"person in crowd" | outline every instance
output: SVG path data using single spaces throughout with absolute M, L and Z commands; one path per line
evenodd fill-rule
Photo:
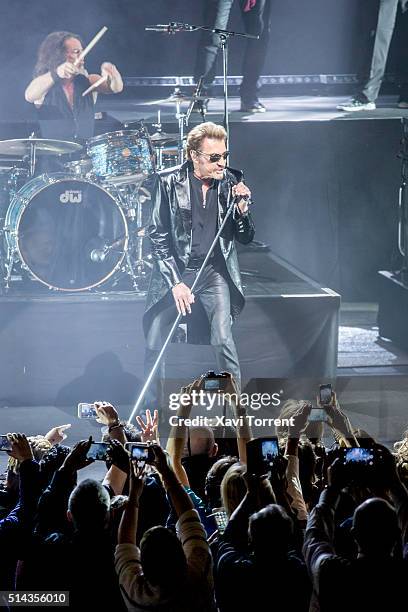
M 408 483 L 408 430 L 404 432 L 402 439 L 394 444 L 394 450 L 398 471 L 401 479 L 406 486 Z
M 283 508 L 277 504 L 270 482 L 265 476 L 247 475 L 247 493 L 231 516 L 225 532 L 213 546 L 216 566 L 216 596 L 220 612 L 240 612 L 264 609 L 267 601 L 269 611 L 287 609 L 308 612 L 311 587 L 302 557 L 293 550 L 293 521 Z
M 226 473 L 234 464 L 238 463 L 238 457 L 228 456 L 224 456 L 217 460 L 212 466 L 207 473 L 205 483 L 205 502 L 208 510 L 211 511 L 221 508 L 222 504 L 221 491 L 221 484 Z
M 70 591 L 70 609 L 89 609 L 96 606 L 101 608 L 124 609 L 114 568 L 113 552 L 114 548 L 110 527 L 110 502 L 111 498 L 109 486 L 92 479 L 85 479 L 75 486 L 78 471 L 93 462 L 86 457 L 92 442 L 91 438 L 75 445 L 61 467 L 55 474 L 51 483 L 39 500 L 37 535 L 20 564 L 16 579 L 16 585 L 19 590 L 51 590 Z M 118 443 L 112 446 L 112 454 L 115 464 L 123 465 L 123 454 L 128 457 L 123 447 Z
M 128 504 L 121 519 L 115 556 L 115 564 L 124 601 L 128 610 L 134 611 L 167 609 L 173 612 L 187 612 L 193 610 L 205 612 L 215 610 L 213 595 L 212 570 L 212 560 L 204 529 L 197 513 L 189 496 L 169 465 L 165 454 L 159 446 L 153 444 L 154 464 L 160 475 L 177 517 L 177 537 L 172 531 L 162 527 L 155 527 L 146 531 L 141 541 L 140 548 L 136 546 L 136 538 L 139 500 L 143 487 L 143 467 L 133 463 L 131 469 L 131 484 Z
M 220 489 L 221 491 L 221 495 L 222 505 L 229 518 L 234 511 L 240 504 L 246 493 L 247 489 L 245 481 L 246 467 L 245 465 L 238 462 L 232 465 L 225 474 L 222 480 Z
M 153 415 L 148 408 L 144 420 L 139 414 L 136 418 L 139 430 L 131 423 L 120 419 L 116 408 L 107 402 L 95 402 L 94 405 L 98 416 L 97 421 L 104 425 L 102 441 L 116 440 L 122 444 L 129 442 L 159 443 L 158 418 L 158 411 L 154 410 Z M 170 508 L 160 481 L 156 473 L 153 472 L 145 476 L 143 489 L 139 505 L 146 511 L 142 512 L 141 519 L 138 524 L 137 543 L 139 543 L 145 530 L 155 525 L 165 525 L 168 519 Z M 129 479 L 123 484 L 120 477 L 116 494 L 120 493 L 129 494 Z M 110 459 L 107 463 L 108 469 L 113 465 Z M 127 468 L 123 468 L 126 473 Z
M 286 476 L 287 486 L 286 490 L 289 501 L 290 507 L 299 522 L 300 526 L 304 528 L 306 524 L 307 516 L 307 506 L 304 495 L 300 473 L 300 463 L 301 461 L 303 470 L 306 457 L 304 453 L 298 452 L 305 447 L 299 445 L 301 434 L 308 429 L 308 420 L 311 410 L 311 404 L 307 402 L 300 402 L 298 410 L 294 415 L 294 425 L 289 428 L 287 438 L 285 450 L 285 457 L 287 460 Z M 312 468 L 307 482 L 311 482 L 314 475 L 315 462 L 312 462 Z M 310 448 L 313 459 L 316 458 L 310 444 Z
M 314 594 L 320 607 L 320 612 L 343 610 L 345 605 L 351 611 L 369 609 L 377 612 L 387 609 L 397 609 L 405 597 L 404 582 L 408 567 L 407 563 L 408 491 L 399 479 L 394 458 L 388 450 L 381 446 L 382 458 L 375 466 L 376 473 L 371 480 L 380 478 L 389 491 L 393 505 L 384 499 L 376 497 L 368 498 L 355 509 L 352 522 L 352 534 L 358 550 L 357 558 L 349 559 L 339 556 L 336 552 L 333 541 L 336 508 L 341 491 L 353 478 L 364 490 L 367 471 L 374 468 L 368 466 L 361 472 L 351 474 L 339 457 L 328 469 L 328 486 L 321 494 L 319 502 L 309 516 L 304 543 L 304 554 L 308 569 L 313 581 Z M 401 559 L 401 548 L 404 552 Z
M 186 486 L 191 487 L 200 498 L 205 500 L 205 485 L 207 473 L 218 458 L 218 445 L 215 441 L 214 432 L 210 427 L 185 427 L 185 419 L 190 419 L 193 406 L 192 402 L 185 401 L 179 404 L 176 414 L 178 418 L 178 424 L 171 428 L 166 448 L 171 458 L 173 467 L 180 481 Z M 238 422 L 237 429 L 233 432 L 236 437 L 240 462 L 246 463 L 246 443 L 253 436 L 247 418 L 245 407 L 240 405 L 239 398 L 240 394 L 237 383 L 232 375 L 227 373 L 224 391 L 231 399 L 230 404 L 234 417 Z M 205 374 L 203 375 L 179 391 L 184 398 L 192 398 L 194 392 L 199 393 L 204 389 Z
M 8 453 L 18 467 L 18 496 L 15 505 L 4 518 L 0 519 L 0 549 L 2 553 L 0 564 L 1 568 L 0 575 L 0 591 L 15 590 L 15 575 L 18 561 L 26 552 L 34 525 L 37 503 L 41 491 L 38 462 L 34 458 L 32 445 L 24 434 L 14 433 L 8 435 L 11 445 L 11 449 Z M 1 596 L 0 605 L 8 603 Z
M 299 478 L 304 502 L 308 511 L 317 503 L 321 489 L 325 486 L 324 470 L 326 462 L 326 450 L 322 443 L 323 431 L 323 423 L 319 421 L 308 421 L 308 416 L 312 407 L 310 402 L 306 400 L 297 400 L 289 399 L 283 405 L 278 418 L 287 419 L 295 416 L 295 428 L 289 428 L 280 426 L 276 428 L 281 446 L 290 447 L 296 448 L 299 464 L 297 469 L 289 474 L 288 481 L 297 474 Z M 335 392 L 333 390 L 331 403 L 323 408 L 327 415 L 327 426 L 331 429 L 336 445 L 350 446 L 360 446 L 354 434 L 352 426 L 347 416 L 341 409 Z M 295 467 L 292 460 L 290 460 L 291 467 Z M 291 438 L 296 442 L 294 447 Z

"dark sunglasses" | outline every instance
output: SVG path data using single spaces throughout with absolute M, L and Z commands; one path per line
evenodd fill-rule
M 220 161 L 222 157 L 225 161 L 227 159 L 229 155 L 229 151 L 228 150 L 226 151 L 222 154 L 208 154 L 203 152 L 199 150 L 196 150 L 197 153 L 202 155 L 208 158 L 211 163 L 215 163 Z

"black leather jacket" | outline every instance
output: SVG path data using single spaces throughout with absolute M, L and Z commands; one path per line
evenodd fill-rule
M 154 265 L 146 305 L 144 320 L 145 332 L 149 328 L 152 317 L 160 306 L 160 302 L 176 283 L 181 281 L 181 276 L 188 262 L 191 251 L 191 237 L 192 221 L 188 174 L 193 171 L 191 162 L 185 162 L 182 166 L 163 171 L 153 176 L 150 186 L 152 201 L 152 215 L 148 233 L 151 243 Z M 251 214 L 246 215 L 230 217 L 220 238 L 220 249 L 225 261 L 229 277 L 231 300 L 231 313 L 233 317 L 237 316 L 245 305 L 234 238 L 244 244 L 251 242 L 255 232 Z M 218 228 L 221 224 L 230 202 L 231 186 L 241 181 L 243 177 L 242 172 L 227 168 L 223 179 L 219 181 L 218 196 Z

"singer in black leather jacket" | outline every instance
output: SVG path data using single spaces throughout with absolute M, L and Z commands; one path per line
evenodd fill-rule
M 240 383 L 240 368 L 231 330 L 231 322 L 241 311 L 245 302 L 242 288 L 235 239 L 244 244 L 251 242 L 254 236 L 254 226 L 248 207 L 251 192 L 243 182 L 243 173 L 226 167 L 226 134 L 223 127 L 207 122 L 196 127 L 189 133 L 187 143 L 187 163 L 154 176 L 152 189 L 152 215 L 149 233 L 154 263 L 144 319 L 147 349 L 145 366 L 147 375 L 179 310 L 186 313 L 187 321 L 191 310 L 194 314 L 195 300 L 199 299 L 210 324 L 210 340 L 215 352 L 217 367 L 220 371 L 229 371 Z M 189 290 L 230 204 L 231 198 L 235 198 L 236 206 L 225 227 L 193 296 Z M 160 374 L 164 378 L 164 364 Z

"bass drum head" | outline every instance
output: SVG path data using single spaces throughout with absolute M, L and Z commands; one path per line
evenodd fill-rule
M 109 278 L 119 267 L 125 255 L 128 241 L 127 224 L 123 213 L 113 196 L 101 187 L 84 179 L 64 178 L 55 179 L 51 177 L 39 177 L 31 182 L 39 181 L 38 189 L 28 184 L 18 193 L 10 206 L 10 224 L 15 226 L 15 234 L 17 238 L 17 250 L 24 265 L 36 279 L 53 289 L 65 291 L 79 291 L 98 286 Z

